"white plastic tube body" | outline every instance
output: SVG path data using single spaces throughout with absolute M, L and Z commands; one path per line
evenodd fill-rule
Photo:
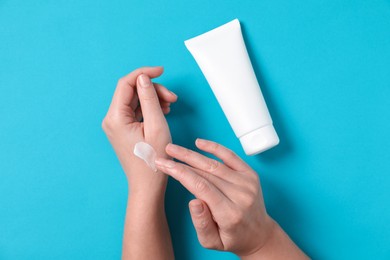
M 239 21 L 236 19 L 228 23 L 194 38 L 185 41 L 186 46 L 193 56 L 201 69 L 235 133 L 239 139 L 247 155 L 253 155 L 265 151 L 279 143 L 279 139 L 273 126 L 272 121 L 249 58 L 243 38 Z

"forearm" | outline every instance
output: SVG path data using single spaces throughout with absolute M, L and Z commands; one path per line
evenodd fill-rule
M 164 208 L 164 196 L 150 196 L 150 194 L 138 194 L 129 194 L 125 223 L 123 245 L 123 259 L 155 259 L 160 260 L 165 259 L 170 260 L 174 259 L 174 257 L 170 235 Z
M 239 257 L 243 260 L 275 259 L 289 259 L 293 260 L 297 259 L 298 260 L 309 259 L 298 247 L 283 230 L 275 221 L 273 231 L 264 246 L 256 252 L 250 255 Z

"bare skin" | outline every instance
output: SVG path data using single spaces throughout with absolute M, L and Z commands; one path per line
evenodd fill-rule
M 177 100 L 177 96 L 159 84 L 152 85 L 149 79 L 162 75 L 163 67 L 154 67 L 152 68 L 141 68 L 120 79 L 113 97 L 111 105 L 103 122 L 102 126 L 116 153 L 127 177 L 129 188 L 128 200 L 124 231 L 122 259 L 173 259 L 174 257 L 169 230 L 164 209 L 164 197 L 167 181 L 167 176 L 153 172 L 145 163 L 133 154 L 134 145 L 141 140 L 153 146 L 159 156 L 166 158 L 165 147 L 171 140 L 170 132 L 164 115 L 170 112 L 169 105 Z
M 214 142 L 197 139 L 196 146 L 201 150 L 213 154 L 223 162 L 211 159 L 196 152 L 174 144 L 168 144 L 166 148 L 167 154 L 185 163 L 185 164 L 159 157 L 156 161 L 158 169 L 177 180 L 193 194 L 196 198 L 189 203 L 192 220 L 201 244 L 206 248 L 233 252 L 242 259 L 308 259 L 306 255 L 300 250 L 280 227 L 266 212 L 259 179 L 256 172 L 232 151 Z
M 222 160 L 222 162 L 209 158 L 183 147 L 171 144 L 171 135 L 164 115 L 169 113 L 171 104 L 177 100 L 177 96 L 161 85 L 151 83 L 150 79 L 160 76 L 163 71 L 162 67 L 147 67 L 136 70 L 119 80 L 113 99 L 102 126 L 116 153 L 127 177 L 129 188 L 128 202 L 124 230 L 122 259 L 174 259 L 172 244 L 164 210 L 164 197 L 168 176 L 175 178 L 197 198 L 189 203 L 191 216 L 201 245 L 206 248 L 233 252 L 243 260 L 260 259 L 309 259 L 266 212 L 258 175 L 249 166 L 230 150 L 214 142 L 198 139 L 195 144 L 199 149 L 213 154 Z M 158 156 L 156 163 L 159 172 L 155 173 L 140 159 L 133 155 L 134 145 L 140 141 L 148 142 L 156 151 Z M 183 163 L 171 161 L 171 157 L 182 161 Z

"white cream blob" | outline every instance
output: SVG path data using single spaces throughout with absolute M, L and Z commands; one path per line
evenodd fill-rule
M 138 157 L 144 161 L 154 172 L 157 172 L 157 169 L 155 164 L 156 154 L 156 153 L 152 146 L 147 143 L 143 142 L 139 142 L 135 144 L 135 145 L 133 153 Z

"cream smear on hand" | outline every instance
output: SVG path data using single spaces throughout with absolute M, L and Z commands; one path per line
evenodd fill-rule
M 151 145 L 145 142 L 139 142 L 135 144 L 133 153 L 138 157 L 144 161 L 154 172 L 157 172 L 157 169 L 155 163 L 156 156 L 156 152 L 155 151 Z

